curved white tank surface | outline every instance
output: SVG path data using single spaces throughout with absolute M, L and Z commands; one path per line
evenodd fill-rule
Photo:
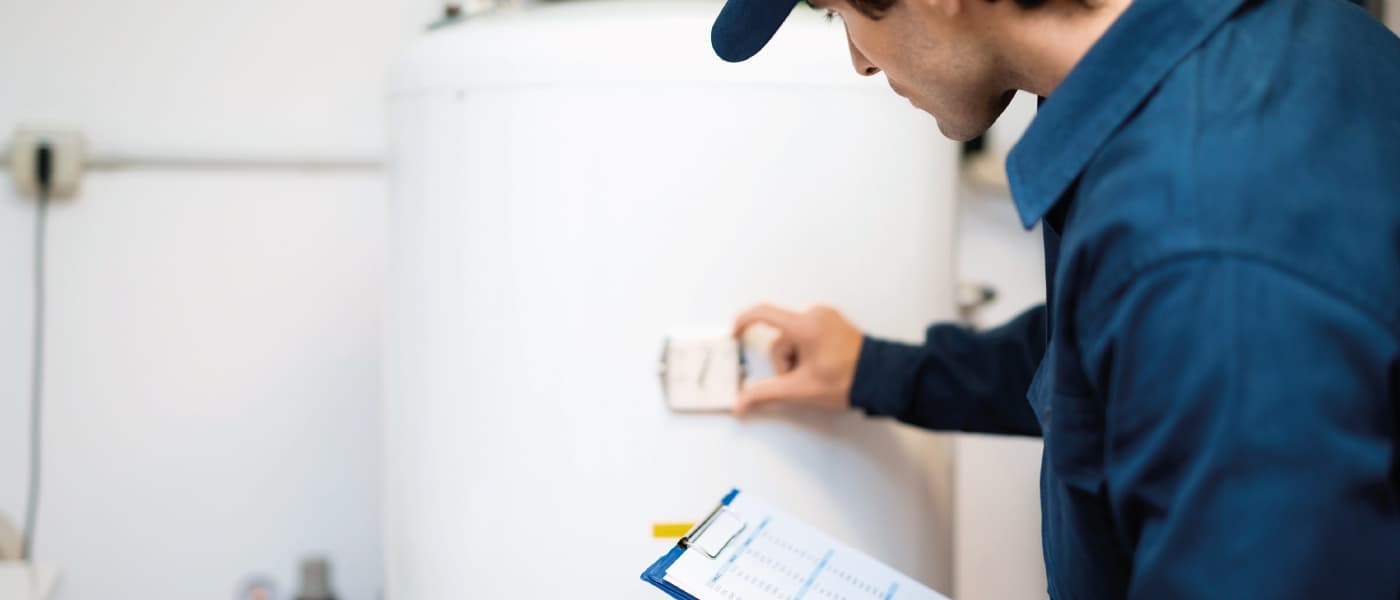
M 478 18 L 425 35 L 400 67 L 393 91 L 395 290 L 389 304 L 385 488 L 386 572 L 391 600 L 583 598 L 596 599 L 662 598 L 638 574 L 675 541 L 652 538 L 652 524 L 701 519 L 732 485 L 772 500 L 810 523 L 945 592 L 949 591 L 951 519 L 948 443 L 933 435 L 862 415 L 780 411 L 740 420 L 728 415 L 672 414 L 665 408 L 655 371 L 666 332 L 703 327 L 725 332 L 737 312 L 757 300 L 799 306 L 829 302 L 874 334 L 918 340 L 928 322 L 953 317 L 952 260 L 956 146 L 941 139 L 932 120 L 889 91 L 883 77 L 859 78 L 850 65 L 842 27 L 802 8 L 763 54 L 746 64 L 726 65 L 712 55 L 707 35 L 719 2 L 599 2 L 550 3 Z

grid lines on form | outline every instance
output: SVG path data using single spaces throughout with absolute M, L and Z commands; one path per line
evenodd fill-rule
M 743 544 L 734 554 L 729 557 L 724 566 L 719 569 L 709 583 L 711 587 L 715 587 L 716 583 L 720 580 L 752 543 L 763 531 L 766 527 L 770 519 L 765 517 L 753 533 L 747 538 Z
M 709 582 L 709 587 L 725 600 L 891 600 L 898 589 L 897 583 L 877 584 L 862 577 L 843 564 L 842 553 L 833 548 L 815 549 L 785 538 L 780 531 L 765 527 L 766 520 L 750 535 Z

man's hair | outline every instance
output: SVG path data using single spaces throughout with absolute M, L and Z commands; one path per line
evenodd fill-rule
M 898 0 L 848 0 L 852 7 L 867 17 L 874 19 L 878 19 L 882 17 L 887 10 L 895 4 Z M 1036 7 L 1044 4 L 1049 0 L 1013 0 L 1019 5 L 1026 8 Z M 988 0 L 994 2 L 998 0 Z

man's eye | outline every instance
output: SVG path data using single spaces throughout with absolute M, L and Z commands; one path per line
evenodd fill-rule
M 840 15 L 834 9 L 828 8 L 821 8 L 814 5 L 812 0 L 803 0 L 802 3 L 815 10 L 823 11 L 823 16 L 826 21 L 830 22 L 836 19 Z

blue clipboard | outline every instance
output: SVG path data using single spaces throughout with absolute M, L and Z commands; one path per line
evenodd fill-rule
M 679 541 L 677 545 L 656 561 L 642 573 L 641 579 L 661 589 L 674 598 L 682 600 L 697 600 L 699 599 L 664 579 L 668 570 L 687 551 L 703 551 L 692 546 L 692 540 L 698 539 L 739 494 L 737 487 L 725 495 L 718 506 L 690 532 Z M 711 554 L 712 559 L 722 547 Z

